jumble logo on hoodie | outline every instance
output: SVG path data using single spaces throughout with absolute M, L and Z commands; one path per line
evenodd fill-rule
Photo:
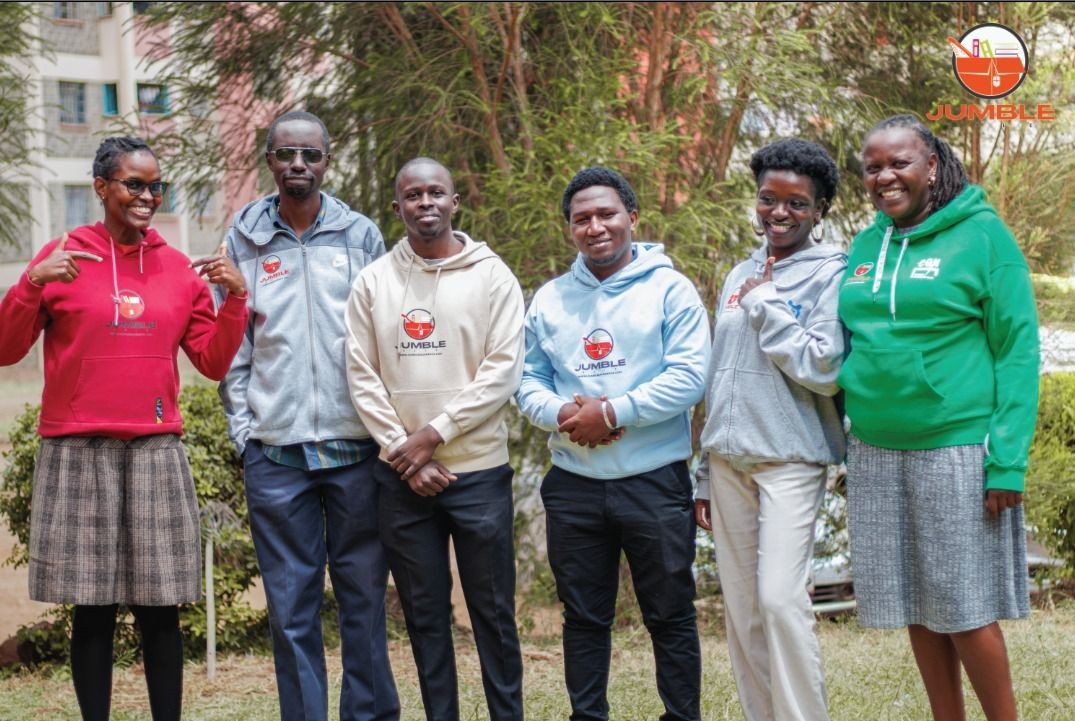
M 266 275 L 261 277 L 258 281 L 259 285 L 267 285 L 288 276 L 291 270 L 282 268 L 282 262 L 278 255 L 270 255 L 260 260 L 262 267 Z
M 434 341 L 430 339 L 436 328 L 436 322 L 432 313 L 425 309 L 417 308 L 401 315 L 404 334 L 415 341 L 403 341 L 399 346 L 401 350 L 410 350 L 435 351 L 446 348 L 446 340 Z M 431 354 L 440 355 L 439 351 Z
M 581 377 L 585 377 L 615 373 L 620 373 L 627 363 L 625 357 L 614 361 L 606 359 L 614 349 L 614 340 L 610 332 L 602 328 L 597 328 L 582 338 L 584 354 L 595 362 L 581 362 L 574 371 Z
M 133 320 L 138 318 L 145 312 L 145 305 L 143 300 L 138 294 L 133 291 L 127 290 L 120 290 L 118 293 L 118 303 L 120 316 L 128 320 Z
M 870 273 L 874 267 L 874 263 L 870 262 L 860 264 L 854 268 L 852 275 L 848 277 L 845 283 L 846 285 L 864 283 L 868 281 L 870 277 Z

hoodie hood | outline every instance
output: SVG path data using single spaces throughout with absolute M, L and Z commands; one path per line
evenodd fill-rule
M 256 245 L 263 246 L 269 243 L 280 230 L 274 223 L 275 210 L 279 202 L 279 194 L 273 194 L 247 205 L 237 213 L 233 222 L 233 229 Z M 362 216 L 351 210 L 349 206 L 341 201 L 322 192 L 320 196 L 324 212 L 319 231 L 334 232 L 343 230 L 361 220 Z
M 660 243 L 634 242 L 631 249 L 632 259 L 628 265 L 603 281 L 596 278 L 586 264 L 586 257 L 580 252 L 571 267 L 571 276 L 573 280 L 588 288 L 595 289 L 600 288 L 612 293 L 621 293 L 637 280 L 648 275 L 658 268 L 674 268 L 672 261 L 664 254 L 664 245 Z
M 391 252 L 392 262 L 400 268 L 406 270 L 415 265 L 420 271 L 436 273 L 440 270 L 454 270 L 471 266 L 479 262 L 497 257 L 485 242 L 474 241 L 467 234 L 460 231 L 453 231 L 454 237 L 465 245 L 462 251 L 445 259 L 441 263 L 427 264 L 425 260 L 415 252 L 406 235 L 394 246 Z
M 900 229 L 894 228 L 892 219 L 880 211 L 876 213 L 873 223 L 868 230 L 872 230 L 882 237 L 888 234 L 901 239 L 905 237 L 912 243 L 945 230 L 974 215 L 985 212 L 996 217 L 996 210 L 986 201 L 984 191 L 980 186 L 968 184 L 966 188 L 946 205 L 930 215 L 921 223 L 906 234 Z
M 831 263 L 839 264 L 841 273 L 846 264 L 846 253 L 833 244 L 821 243 L 807 247 L 775 263 L 773 268 L 774 282 L 779 290 L 792 290 L 811 284 L 824 267 Z M 748 262 L 753 264 L 753 277 L 761 277 L 769 254 L 764 244 L 753 251 Z M 738 288 L 746 278 L 742 276 L 741 266 L 734 274 L 734 288 Z M 832 273 L 825 272 L 826 277 Z

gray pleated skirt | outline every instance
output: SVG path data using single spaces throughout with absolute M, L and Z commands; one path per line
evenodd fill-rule
M 893 628 L 916 624 L 942 634 L 977 629 L 1000 619 L 1025 618 L 1029 613 L 1028 579 L 1023 509 L 1021 505 L 991 517 L 984 507 L 984 449 L 978 444 L 917 451 L 890 450 L 869 445 L 852 436 L 849 440 L 847 464 L 848 519 L 854 586 L 860 623 L 868 627 Z
M 127 604 L 158 606 L 195 602 L 200 596 L 200 544 L 198 506 L 186 455 L 177 434 L 162 434 L 125 441 L 102 437 L 75 437 L 43 438 L 37 455 L 31 513 L 29 575 L 30 598 L 38 601 L 92 605 Z

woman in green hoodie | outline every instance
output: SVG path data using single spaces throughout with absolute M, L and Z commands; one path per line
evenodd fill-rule
M 848 452 L 849 531 L 860 621 L 868 627 L 907 627 L 935 720 L 964 719 L 960 666 L 964 667 L 989 721 L 1015 721 L 1016 711 L 1005 646 L 997 619 L 1027 617 L 1029 610 L 1022 501 L 1023 478 L 1036 415 L 1039 365 L 1036 315 L 1027 265 L 1012 235 L 946 144 L 912 116 L 900 115 L 883 120 L 866 135 L 863 152 L 864 183 L 878 211 L 874 223 L 854 239 L 840 293 L 840 315 L 850 334 L 850 351 L 839 376 L 851 425 Z

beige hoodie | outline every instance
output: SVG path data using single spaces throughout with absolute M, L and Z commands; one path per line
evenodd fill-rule
M 409 436 L 429 423 L 445 439 L 433 457 L 455 473 L 489 469 L 508 462 L 505 406 L 519 386 L 523 363 L 523 296 L 512 271 L 485 245 L 456 230 L 455 237 L 465 244 L 462 252 L 433 265 L 416 255 L 405 237 L 391 251 L 362 270 L 352 288 L 346 312 L 347 373 L 351 399 L 364 424 L 381 447 L 382 460 Z

